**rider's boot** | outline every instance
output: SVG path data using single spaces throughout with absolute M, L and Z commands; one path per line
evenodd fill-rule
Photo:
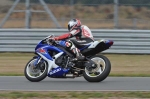
M 72 61 L 81 61 L 85 59 L 85 58 L 81 53 L 79 49 L 77 48 L 76 47 L 71 41 L 67 41 L 69 42 L 66 42 L 66 46 L 76 55 L 76 59 L 75 57 Z
M 77 57 L 72 60 L 76 61 L 83 61 L 85 58 L 81 53 L 79 49 L 75 48 L 72 49 L 73 52 L 76 56 Z

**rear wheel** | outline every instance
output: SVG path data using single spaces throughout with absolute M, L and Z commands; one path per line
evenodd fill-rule
M 85 70 L 83 74 L 83 75 L 86 80 L 90 82 L 98 82 L 102 81 L 109 75 L 111 68 L 111 64 L 108 58 L 102 55 L 96 55 L 90 58 L 92 59 L 90 60 L 94 61 L 97 65 L 97 67 L 92 69 L 93 70 L 88 70 L 85 66 Z
M 42 80 L 46 77 L 47 77 L 47 74 L 48 68 L 47 64 L 44 60 L 42 63 L 41 62 L 37 68 L 34 64 L 37 59 L 35 58 L 34 58 L 30 60 L 25 67 L 24 72 L 25 77 L 30 81 L 34 82 L 38 82 Z

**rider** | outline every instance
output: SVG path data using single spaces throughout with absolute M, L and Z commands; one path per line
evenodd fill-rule
M 76 47 L 74 43 L 81 45 L 87 45 L 94 41 L 93 36 L 90 29 L 85 25 L 81 25 L 81 21 L 77 19 L 71 19 L 68 23 L 68 27 L 69 33 L 64 34 L 60 36 L 54 38 L 52 39 L 59 41 L 57 40 L 62 40 L 74 37 L 76 37 L 76 40 L 69 40 L 65 42 L 65 46 L 71 50 L 76 56 L 76 58 L 74 59 L 79 60 L 84 60 L 85 58 L 80 52 L 80 50 Z

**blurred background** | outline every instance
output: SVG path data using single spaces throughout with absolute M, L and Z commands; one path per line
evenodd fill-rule
M 72 18 L 76 18 L 80 19 L 82 23 L 87 25 L 88 26 L 93 29 L 150 29 L 150 0 L 1 0 L 0 7 L 0 22 L 1 20 L 0 27 L 3 28 L 55 28 L 67 28 L 67 24 L 70 19 Z
M 77 18 L 81 20 L 82 24 L 87 25 L 91 30 L 96 41 L 102 39 L 110 40 L 114 40 L 114 45 L 108 50 L 104 51 L 106 55 L 110 60 L 113 68 L 112 67 L 111 75 L 138 76 L 150 76 L 149 60 L 150 58 L 150 11 L 150 0 L 0 0 L 0 62 L 0 75 L 23 75 L 24 66 L 34 55 L 34 49 L 37 43 L 42 39 L 51 34 L 55 34 L 57 36 L 62 34 L 68 32 L 67 27 L 68 21 L 73 18 Z

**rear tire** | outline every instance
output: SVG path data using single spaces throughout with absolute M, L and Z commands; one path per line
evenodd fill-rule
M 24 70 L 24 74 L 27 79 L 32 82 L 37 82 L 41 81 L 47 77 L 48 66 L 46 62 L 44 60 L 44 63 L 45 67 L 43 72 L 42 73 L 40 69 L 38 70 L 37 70 L 38 73 L 37 74 L 32 71 L 36 71 L 36 70 L 33 69 L 34 66 L 33 66 L 32 62 L 36 61 L 36 58 L 34 58 L 30 60 L 26 65 Z M 39 74 L 39 76 L 35 76 L 38 75 Z M 32 72 L 32 75 L 31 73 Z M 34 74 L 33 75 L 33 73 L 34 73 Z
M 104 62 L 105 66 L 103 68 L 101 63 L 96 65 L 99 67 L 96 67 L 100 69 L 97 69 L 100 73 L 95 76 L 92 76 L 95 74 L 90 75 L 89 71 L 85 68 L 85 71 L 83 73 L 84 78 L 89 82 L 100 82 L 104 80 L 109 74 L 111 70 L 111 64 L 108 58 L 102 55 L 96 55 L 90 58 L 90 59 L 94 61 L 95 60 L 97 59 L 102 61 L 99 62 L 103 61 L 101 62 Z

